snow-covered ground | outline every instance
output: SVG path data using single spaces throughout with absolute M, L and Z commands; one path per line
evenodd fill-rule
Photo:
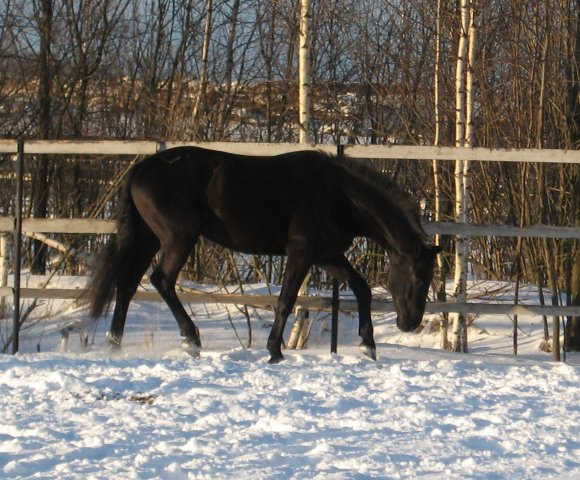
M 84 311 L 67 302 L 46 302 L 32 311 L 29 326 L 21 335 L 21 354 L 0 356 L 0 479 L 85 479 L 273 479 L 458 478 L 495 479 L 580 478 L 580 357 L 570 354 L 567 364 L 552 362 L 551 355 L 540 350 L 543 335 L 542 318 L 520 317 L 520 356 L 511 355 L 511 321 L 506 317 L 476 317 L 470 328 L 470 355 L 453 354 L 437 349 L 436 317 L 425 317 L 426 327 L 420 333 L 404 334 L 395 329 L 393 314 L 374 315 L 379 358 L 375 363 L 358 353 L 355 316 L 341 315 L 338 356 L 329 355 L 328 314 L 317 314 L 308 351 L 285 352 L 286 362 L 269 366 L 265 343 L 272 317 L 269 312 L 252 310 L 253 349 L 242 348 L 247 339 L 246 320 L 235 307 L 192 305 L 191 310 L 201 331 L 205 349 L 200 359 L 192 359 L 180 350 L 177 329 L 164 304 L 135 302 L 130 309 L 123 353 L 112 357 L 103 344 L 108 319 L 89 326 L 90 350 L 82 352 L 77 331 L 71 332 L 66 353 L 60 353 L 61 329 L 84 319 Z M 472 295 L 483 301 L 511 300 L 510 285 L 479 283 L 472 288 Z M 533 289 L 525 290 L 527 301 L 534 302 Z M 70 286 L 70 280 L 60 278 L 61 286 Z M 2 325 L 2 335 L 9 333 L 8 325 Z

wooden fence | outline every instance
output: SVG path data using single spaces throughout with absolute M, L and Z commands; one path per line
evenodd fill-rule
M 213 143 L 134 141 L 52 141 L 32 140 L 24 142 L 0 139 L 0 155 L 12 154 L 22 162 L 26 155 L 43 154 L 74 155 L 146 155 L 175 146 L 190 145 L 242 154 L 270 155 L 306 149 L 314 149 L 334 153 L 338 150 L 336 145 L 320 145 L 212 142 Z M 580 151 L 521 149 L 502 149 L 408 146 L 344 145 L 344 154 L 353 157 L 383 159 L 435 160 L 450 161 L 460 159 L 484 162 L 488 161 L 554 163 L 580 163 Z M 484 225 L 438 222 L 427 222 L 424 227 L 429 234 L 472 236 L 508 236 L 565 238 L 580 239 L 580 228 L 538 225 L 527 228 L 520 228 L 504 225 Z M 115 233 L 115 222 L 110 220 L 70 219 L 45 219 L 0 217 L 0 232 L 10 232 L 18 239 L 22 234 L 45 233 L 93 233 L 98 234 Z M 426 311 L 431 313 L 454 312 L 482 314 L 580 316 L 580 306 L 526 305 L 428 302 Z M 20 288 L 19 266 L 15 265 L 15 276 L 14 287 L 0 287 L 0 296 L 13 296 L 16 308 L 20 298 L 69 299 L 79 298 L 84 292 L 80 289 L 54 289 Z M 186 302 L 241 304 L 260 306 L 275 305 L 276 297 L 268 295 L 246 295 L 214 294 L 203 292 L 182 292 L 179 297 Z M 312 309 L 331 310 L 331 298 L 311 297 L 299 297 L 296 304 Z M 381 300 L 373 300 L 373 311 L 394 311 L 392 303 Z M 161 300 L 157 292 L 139 292 L 135 298 L 145 300 Z M 356 310 L 356 302 L 341 300 L 341 310 Z

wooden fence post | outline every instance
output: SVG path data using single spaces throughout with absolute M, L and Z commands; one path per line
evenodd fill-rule
M 331 321 L 331 354 L 337 354 L 338 336 L 338 325 L 339 299 L 339 285 L 337 279 L 333 279 L 333 286 L 331 306 L 332 310 Z
M 23 183 L 24 161 L 24 140 L 20 137 L 18 140 L 16 169 L 16 193 L 15 214 L 16 220 L 15 224 L 13 245 L 14 247 L 14 282 L 13 305 L 13 322 L 12 353 L 16 354 L 19 348 L 20 312 L 20 287 L 21 265 L 22 227 Z
M 0 231 L 0 288 L 4 288 L 8 286 L 8 277 L 9 267 L 8 263 L 9 259 L 9 245 L 8 234 Z M 4 318 L 6 314 L 6 303 L 7 297 L 0 295 L 0 318 Z
M 331 354 L 337 354 L 338 336 L 338 316 L 340 300 L 339 297 L 339 284 L 336 278 L 333 281 L 333 285 L 331 307 L 332 314 L 331 319 Z M 344 146 L 339 143 L 337 146 L 337 158 L 340 162 L 344 160 Z

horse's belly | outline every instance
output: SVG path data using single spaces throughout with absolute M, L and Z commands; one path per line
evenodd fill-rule
M 261 255 L 285 255 L 285 246 L 284 242 L 276 238 L 271 231 L 261 229 L 246 225 L 241 228 L 227 227 L 219 222 L 212 222 L 212 224 L 207 226 L 202 232 L 203 236 L 220 245 L 231 250 L 243 253 Z

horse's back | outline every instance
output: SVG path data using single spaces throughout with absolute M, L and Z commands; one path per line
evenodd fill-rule
M 337 229 L 343 229 L 348 215 L 348 203 L 341 188 L 345 171 L 326 155 L 315 151 L 296 152 L 270 157 L 244 156 L 193 147 L 181 147 L 162 152 L 146 159 L 136 167 L 132 184 L 132 194 L 140 214 L 149 225 L 159 224 L 154 230 L 170 229 L 202 235 L 233 250 L 262 254 L 284 254 L 293 232 L 305 236 L 338 235 Z M 341 244 L 350 241 L 350 230 Z
M 186 146 L 169 149 L 148 157 L 136 165 L 132 174 L 131 184 L 147 185 L 150 190 L 163 190 L 169 187 L 181 193 L 183 189 L 204 189 L 213 187 L 213 193 L 229 197 L 235 196 L 237 201 L 245 199 L 253 203 L 257 196 L 265 200 L 292 195 L 297 190 L 302 196 L 310 190 L 310 186 L 316 185 L 324 189 L 327 183 L 335 184 L 337 165 L 330 161 L 330 157 L 323 153 L 315 151 L 294 152 L 273 156 L 247 156 L 195 147 Z

